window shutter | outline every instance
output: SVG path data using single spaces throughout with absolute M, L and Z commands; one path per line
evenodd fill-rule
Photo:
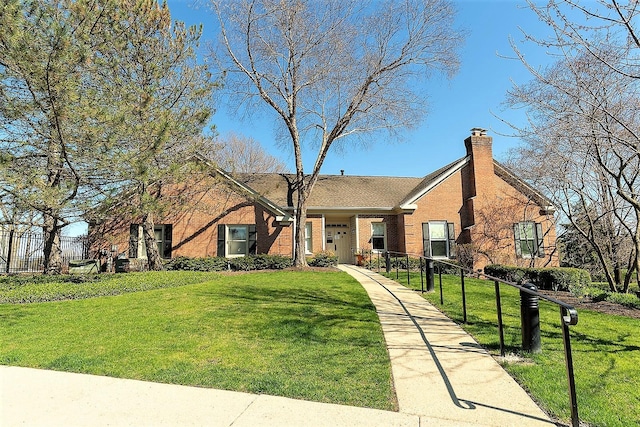
M 165 224 L 163 232 L 164 232 L 163 238 L 164 242 L 163 251 L 164 253 L 162 254 L 163 258 L 170 259 L 172 254 L 172 224 Z
M 224 224 L 220 224 L 219 223 L 217 233 L 218 231 L 217 240 L 217 256 L 220 257 L 226 257 L 225 244 L 225 235 L 226 227 Z
M 256 225 L 249 225 L 248 228 L 249 233 L 248 240 L 249 249 L 248 250 L 249 255 L 256 255 L 257 253 L 257 234 Z
M 544 245 L 543 238 L 544 236 L 542 230 L 542 225 L 541 223 L 535 223 L 536 229 L 537 249 L 537 253 L 538 257 L 545 257 Z
M 455 258 L 456 256 L 455 230 L 454 223 L 447 223 L 448 238 L 449 258 Z
M 130 227 L 129 253 L 128 256 L 130 258 L 138 258 L 138 244 L 139 234 L 138 236 L 139 228 L 139 224 L 131 224 Z
M 522 257 L 522 251 L 520 237 L 520 228 L 519 223 L 515 223 L 513 226 L 514 230 L 515 246 L 515 250 L 516 254 L 518 257 Z
M 429 257 L 431 257 L 431 248 L 429 230 L 429 225 L 428 223 L 424 223 L 422 224 L 423 232 L 423 246 L 424 256 Z

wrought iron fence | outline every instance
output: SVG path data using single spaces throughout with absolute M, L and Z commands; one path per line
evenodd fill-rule
M 44 236 L 42 233 L 26 232 L 0 228 L 0 273 L 42 273 L 44 270 Z M 67 271 L 70 260 L 81 259 L 86 259 L 88 256 L 88 242 L 86 236 L 74 237 L 61 236 L 61 242 L 63 266 L 63 271 Z

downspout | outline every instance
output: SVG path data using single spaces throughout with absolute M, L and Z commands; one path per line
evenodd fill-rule
M 356 234 L 355 243 L 355 249 L 356 253 L 361 249 L 359 241 L 359 215 L 357 214 L 354 215 L 355 223 L 355 236 Z
M 296 224 L 296 210 L 294 207 L 293 212 L 293 218 L 292 216 L 293 221 L 292 236 L 291 253 L 292 259 L 295 260 L 296 237 L 296 233 L 295 235 L 297 229 Z
M 321 229 L 322 243 L 321 245 L 322 251 L 326 251 L 326 219 L 324 214 L 322 214 L 321 221 Z

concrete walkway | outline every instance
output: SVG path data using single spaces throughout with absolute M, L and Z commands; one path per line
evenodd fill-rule
M 555 425 L 529 396 L 475 340 L 423 298 L 420 294 L 378 274 L 365 269 L 344 264 L 341 269 L 356 278 L 366 290 L 377 309 L 389 352 L 400 413 L 418 415 L 424 422 L 420 425 L 491 426 L 551 426 Z
M 340 266 L 360 281 L 376 306 L 389 350 L 400 412 L 392 412 L 304 401 L 286 398 L 112 378 L 15 367 L 0 366 L 0 426 L 290 426 L 388 426 L 392 427 L 457 426 L 554 426 L 529 397 L 474 340 L 417 294 L 382 276 L 354 266 Z

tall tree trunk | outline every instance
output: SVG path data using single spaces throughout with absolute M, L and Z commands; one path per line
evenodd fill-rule
M 62 228 L 59 224 L 57 218 L 49 213 L 44 215 L 43 233 L 44 241 L 44 273 L 50 275 L 57 274 L 61 274 L 62 270 L 62 253 L 60 239 L 61 230 Z
M 298 189 L 298 198 L 295 216 L 294 257 L 294 265 L 297 267 L 303 267 L 307 266 L 305 254 L 305 227 L 307 215 L 307 192 L 303 185 L 300 185 Z
M 142 224 L 143 236 L 145 243 L 149 271 L 159 271 L 164 269 L 161 257 L 159 253 L 155 235 L 155 227 L 153 215 L 154 214 L 148 213 L 143 218 Z

